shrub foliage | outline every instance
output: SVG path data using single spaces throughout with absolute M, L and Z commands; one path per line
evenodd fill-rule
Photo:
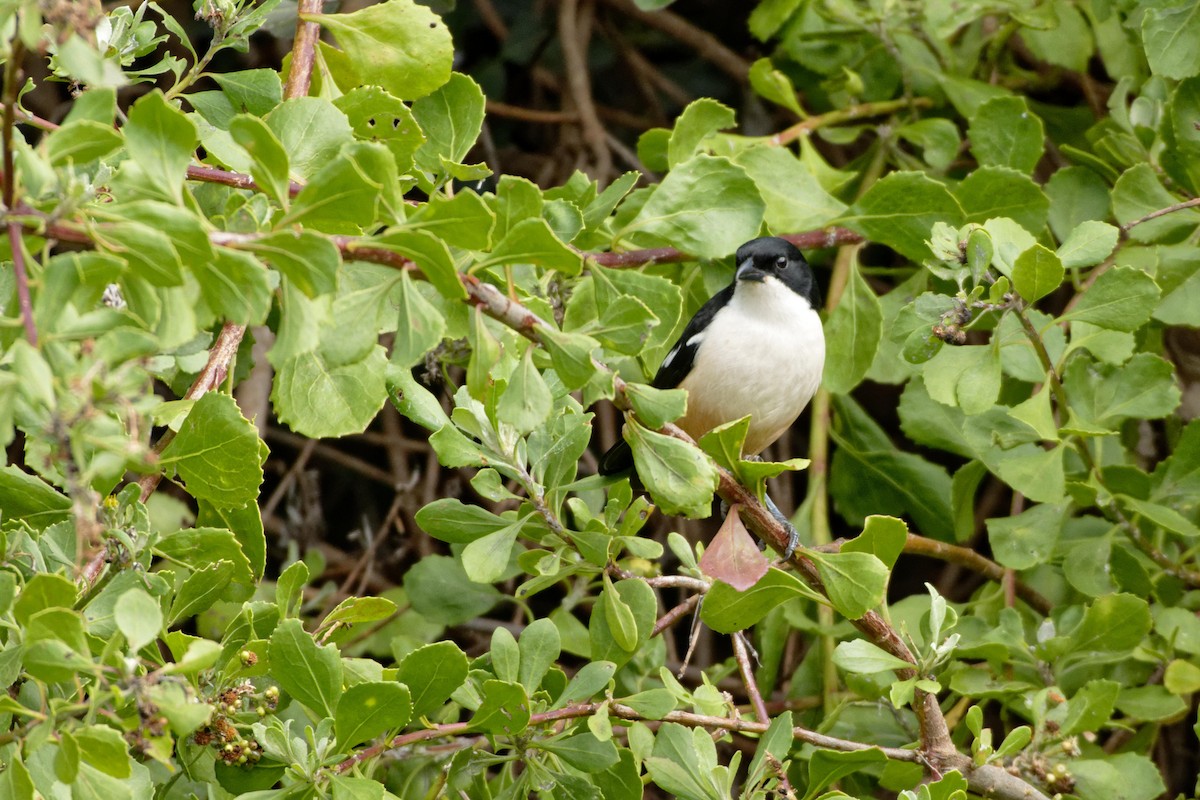
M 478 162 L 485 92 L 455 65 L 455 41 L 441 16 L 413 0 L 391 0 L 327 15 L 315 1 L 197 0 L 209 41 L 196 50 L 181 23 L 156 5 L 2 1 L 4 270 L 0 271 L 0 437 L 10 448 L 0 479 L 0 796 L 18 798 L 604 797 L 955 797 L 1144 799 L 1195 790 L 1195 694 L 1200 688 L 1200 424 L 1190 421 L 1187 327 L 1199 322 L 1200 18 L 1192 3 L 762 0 L 747 20 L 766 57 L 744 66 L 759 115 L 792 123 L 752 136 L 729 105 L 702 97 L 636 142 L 641 172 L 576 174 L 549 188 Z M 691 313 L 728 278 L 732 250 L 763 232 L 786 235 L 813 253 L 827 291 L 828 367 L 811 418 L 806 460 L 742 461 L 740 422 L 693 442 L 672 426 L 687 399 L 646 384 Z M 253 370 L 270 370 L 272 415 L 303 438 L 360 434 L 388 402 L 426 435 L 436 461 L 465 481 L 414 515 L 422 533 L 444 544 L 409 562 L 395 591 L 339 597 L 320 576 L 320 559 L 272 554 L 259 506 L 268 449 L 231 394 Z M 592 418 L 606 400 L 621 410 L 645 491 L 591 475 Z M 807 545 L 764 572 L 746 526 L 778 551 L 786 536 L 762 505 L 765 481 L 800 471 L 808 490 L 794 517 Z M 979 575 L 969 597 L 887 589 L 920 554 Z M 736 507 L 709 549 L 678 534 L 647 536 L 651 512 L 707 518 L 716 494 Z M 217 69 L 260 30 L 297 24 L 284 68 Z M 721 637 L 720 656 L 680 679 L 672 626 L 693 614 Z M 23 93 L 57 80 L 73 97 L 58 123 L 25 111 Z M 609 156 L 594 107 L 577 111 L 584 137 Z M 453 631 L 474 623 L 491 639 L 465 653 Z M 579 2 L 554 7 L 561 30 L 576 29 Z M 569 79 L 585 66 L 576 47 L 562 48 Z

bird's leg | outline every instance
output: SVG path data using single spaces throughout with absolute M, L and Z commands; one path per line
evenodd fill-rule
M 800 537 L 798 532 L 787 517 L 782 513 L 772 500 L 769 495 L 764 493 L 765 503 L 768 510 L 772 515 L 784 528 L 787 532 L 788 536 L 787 545 L 783 555 L 784 560 L 789 560 L 800 544 Z

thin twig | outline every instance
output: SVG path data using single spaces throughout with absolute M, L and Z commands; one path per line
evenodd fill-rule
M 292 50 L 292 58 L 284 95 L 288 99 L 303 97 L 308 95 L 311 84 L 311 76 L 315 59 L 315 53 L 320 33 L 319 21 L 311 17 L 319 17 L 322 11 L 323 0 L 300 0 L 297 10 L 299 20 Z
M 680 15 L 664 10 L 649 12 L 641 10 L 630 0 L 606 0 L 609 4 L 635 20 L 660 31 L 693 48 L 701 58 L 713 64 L 740 83 L 748 81 L 750 67 L 749 63 L 723 44 L 718 38 L 696 26 Z
M 933 103 L 929 98 L 917 97 L 910 101 L 903 99 L 865 103 L 843 109 L 838 109 L 819 115 L 809 117 L 781 131 L 768 139 L 768 144 L 777 145 L 787 144 L 817 129 L 865 118 L 887 115 L 909 108 L 930 107 Z
M 558 30 L 567 82 L 571 99 L 579 113 L 583 135 L 593 154 L 593 177 L 605 184 L 612 169 L 612 160 L 605 135 L 605 129 L 599 118 L 592 97 L 590 74 L 587 67 L 587 38 L 579 19 L 579 0 L 562 0 L 558 16 Z
M 658 619 L 651 633 L 651 637 L 657 636 L 688 614 L 693 612 L 702 599 L 703 594 L 693 594 L 686 600 L 671 609 Z
M 1002 582 L 1005 578 L 1005 568 L 971 549 L 928 538 L 915 533 L 909 533 L 904 548 L 905 553 L 930 557 L 965 567 L 995 582 Z M 1044 616 L 1049 615 L 1053 608 L 1053 604 L 1038 592 L 1017 578 L 1013 585 L 1016 595 L 1026 602 L 1029 606 Z
M 19 38 L 14 37 L 11 42 L 9 58 L 4 70 L 3 103 L 3 126 L 1 132 L 3 152 L 3 202 L 6 210 L 16 209 L 16 189 L 17 179 L 15 167 L 14 148 L 16 105 L 19 88 L 24 49 Z M 6 225 L 12 255 L 14 274 L 19 306 L 27 339 L 30 344 L 36 347 L 38 343 L 38 336 L 33 314 L 29 283 L 29 274 L 25 260 L 22 229 L 19 223 L 10 219 Z
M 1144 223 L 1175 212 L 1200 206 L 1200 198 L 1194 198 L 1151 212 L 1141 217 L 1121 225 L 1120 230 L 1123 236 L 1128 234 L 1131 229 Z

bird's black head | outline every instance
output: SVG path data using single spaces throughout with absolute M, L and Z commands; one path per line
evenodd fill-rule
M 799 249 L 786 240 L 775 237 L 762 237 L 750 241 L 739 247 L 735 256 L 737 266 L 736 281 L 762 282 L 772 277 L 808 300 L 815 310 L 820 307 L 820 295 L 811 269 Z

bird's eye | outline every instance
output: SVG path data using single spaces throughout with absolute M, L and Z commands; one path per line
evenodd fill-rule
M 775 261 L 774 266 L 778 269 L 782 269 L 787 266 L 788 260 L 785 256 L 779 256 Z

